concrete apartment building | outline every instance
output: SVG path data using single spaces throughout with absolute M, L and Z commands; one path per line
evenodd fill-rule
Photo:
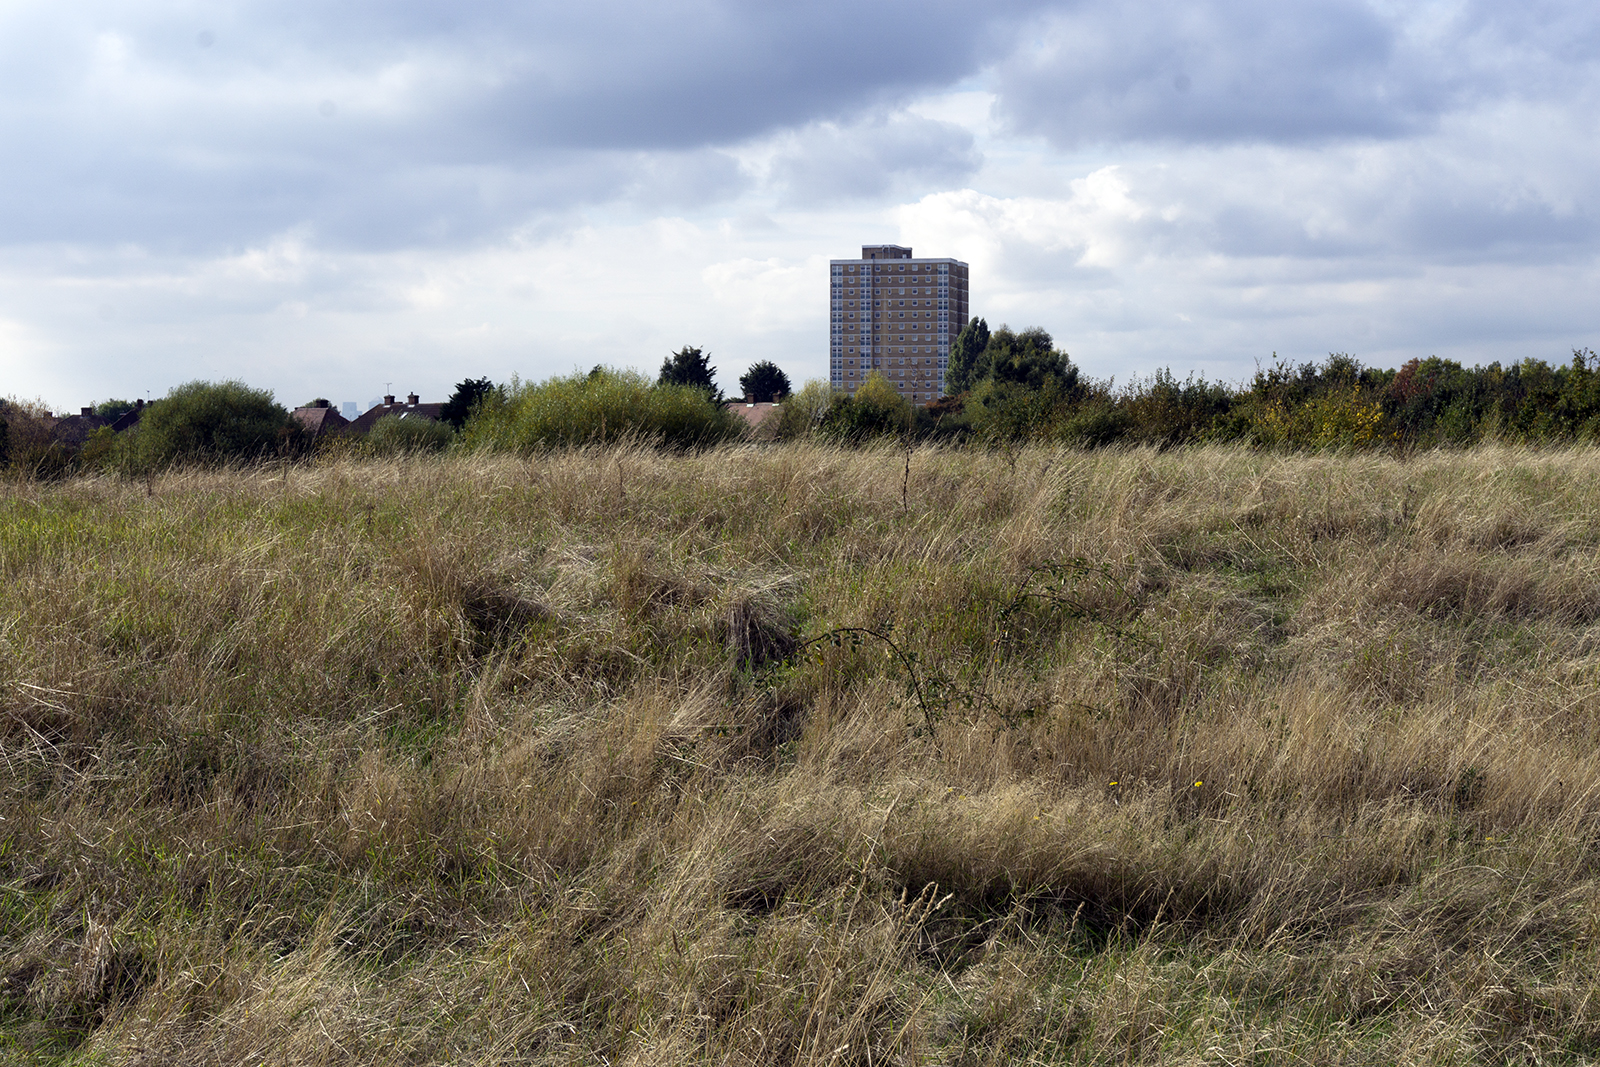
M 968 264 L 949 258 L 913 258 L 912 248 L 895 245 L 863 245 L 860 258 L 830 260 L 830 380 L 833 387 L 852 394 L 869 373 L 875 369 L 915 404 L 926 404 L 942 395 L 950 345 L 969 318 Z

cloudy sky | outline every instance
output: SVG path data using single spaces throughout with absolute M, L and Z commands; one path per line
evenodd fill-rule
M 727 390 L 753 360 L 774 359 L 798 381 L 827 374 L 826 261 L 887 240 L 972 264 L 972 309 L 993 324 L 1043 325 L 1089 374 L 1124 381 L 1162 367 L 1239 381 L 1276 355 L 1298 361 L 1341 350 L 1380 367 L 1435 353 L 1471 363 L 1566 359 L 1575 346 L 1600 346 L 1600 9 L 1578 1 L 1204 0 L 878 0 L 874 4 L 737 0 L 458 0 L 0 1 L 0 391 L 70 409 L 111 397 L 159 396 L 184 380 L 242 378 L 292 405 L 317 396 L 364 405 L 387 388 L 441 400 L 462 377 L 537 378 L 603 363 L 655 372 L 666 353 L 687 342 L 709 348 Z

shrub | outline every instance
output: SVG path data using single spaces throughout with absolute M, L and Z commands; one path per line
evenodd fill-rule
M 181 462 L 216 463 L 263 458 L 290 450 L 298 444 L 299 428 L 286 409 L 275 402 L 270 391 L 254 389 L 237 380 L 218 383 L 195 381 L 174 388 L 166 397 L 148 406 L 138 425 L 129 431 L 117 461 L 126 469 L 150 470 Z
M 81 468 L 92 470 L 110 462 L 115 453 L 118 437 L 109 425 L 102 425 L 94 430 L 87 438 L 78 456 L 78 462 Z
M 1184 382 L 1177 381 L 1169 369 L 1159 369 L 1148 380 L 1135 378 L 1125 392 L 1125 407 L 1128 415 L 1130 436 L 1139 442 L 1166 446 L 1198 442 L 1207 438 L 1239 436 L 1226 426 L 1233 407 L 1233 395 L 1226 385 L 1190 375 Z
M 876 437 L 910 433 L 915 421 L 912 405 L 878 372 L 872 371 L 852 395 L 836 395 L 821 423 L 820 432 L 836 440 L 857 442 Z
M 378 455 L 392 455 L 442 451 L 456 436 L 448 423 L 422 418 L 407 417 L 403 415 L 388 415 L 377 420 L 366 439 L 368 451 Z
M 486 395 L 465 425 L 461 439 L 466 446 L 521 451 L 558 446 L 610 442 L 628 437 L 679 448 L 705 446 L 738 435 L 742 422 L 699 387 L 690 385 L 654 384 L 640 374 L 597 368 L 589 373 L 549 379 L 538 384 L 513 381 L 503 395 Z
M 24 402 L 14 398 L 0 402 L 0 466 L 26 479 L 50 479 L 64 476 L 71 470 L 73 457 L 70 450 L 53 436 L 54 421 L 41 401 Z
M 973 433 L 983 440 L 998 441 L 1024 440 L 1049 436 L 1053 425 L 1063 420 L 1070 409 L 1070 401 L 1058 380 L 1047 378 L 1043 387 L 1031 388 L 1020 382 L 1004 381 L 991 377 L 979 382 L 968 394 L 965 410 L 969 417 Z
M 1078 407 L 1072 414 L 1061 421 L 1056 428 L 1055 436 L 1063 442 L 1086 448 L 1106 447 L 1123 440 L 1129 433 L 1132 421 L 1126 406 L 1119 406 L 1104 398 L 1098 398 Z
M 806 382 L 798 393 L 791 394 L 782 405 L 776 418 L 775 430 L 778 437 L 785 440 L 792 440 L 810 437 L 818 430 L 837 397 L 828 381 L 816 379 Z

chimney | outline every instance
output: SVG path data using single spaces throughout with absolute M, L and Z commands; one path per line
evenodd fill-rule
M 385 406 L 393 406 L 395 402 L 395 397 L 391 394 L 384 394 L 383 401 Z
M 781 398 L 779 393 L 775 391 L 772 395 L 772 403 L 775 405 L 779 403 Z
M 408 395 L 407 402 L 408 406 L 416 407 L 419 402 L 419 398 L 418 394 L 412 393 Z
M 145 401 L 142 397 L 135 400 L 135 410 L 142 410 L 145 405 Z
M 81 415 L 87 417 L 93 415 L 94 411 L 93 407 L 86 406 L 81 409 Z

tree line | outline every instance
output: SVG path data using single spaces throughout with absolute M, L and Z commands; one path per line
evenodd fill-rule
M 943 399 L 913 411 L 882 378 L 870 377 L 848 398 L 815 384 L 801 391 L 818 433 L 857 440 L 887 434 L 984 442 L 1053 441 L 1091 448 L 1119 444 L 1167 446 L 1211 442 L 1239 442 L 1260 447 L 1323 448 L 1407 448 L 1468 445 L 1491 440 L 1540 443 L 1600 441 L 1600 357 L 1587 348 L 1574 350 L 1569 361 L 1552 365 L 1535 358 L 1471 367 L 1440 357 L 1412 360 L 1396 369 L 1369 368 L 1347 353 L 1332 353 L 1324 360 L 1295 363 L 1275 357 L 1245 382 L 1230 384 L 1191 374 L 1180 381 L 1168 368 L 1123 384 L 1087 379 L 1044 328 L 990 330 L 983 318 L 973 318 L 951 346 Z
M 298 458 L 327 453 L 374 455 L 435 451 L 450 447 L 533 448 L 611 441 L 627 437 L 678 447 L 704 446 L 741 435 L 747 423 L 728 412 L 704 349 L 687 345 L 668 357 L 655 381 L 633 372 L 597 367 L 587 373 L 528 384 L 517 379 L 498 385 L 486 377 L 461 380 L 435 420 L 387 416 L 378 420 L 365 436 L 335 433 L 314 437 L 270 393 L 237 381 L 187 383 L 145 406 L 133 426 L 118 433 L 110 424 L 136 408 L 132 401 L 112 399 L 93 406 L 98 427 L 78 434 L 61 432 L 79 420 L 53 417 L 40 403 L 0 399 L 0 470 L 34 479 L 97 471 L 136 475 L 176 464 L 244 463 Z M 758 361 L 740 379 L 742 394 L 772 402 L 792 393 L 787 375 L 771 361 Z M 319 398 L 307 406 L 328 406 Z
M 705 350 L 687 345 L 666 358 L 657 377 L 603 367 L 535 382 L 467 379 L 459 383 L 436 423 L 385 417 L 362 439 L 334 436 L 313 440 L 269 392 L 238 382 L 187 382 L 145 407 L 136 426 L 120 433 L 102 425 L 81 441 L 62 441 L 38 404 L 0 400 L 0 468 L 25 477 L 51 477 L 82 471 L 140 473 L 178 463 L 231 463 L 299 457 L 327 451 L 379 455 L 459 447 L 525 450 L 632 440 L 676 448 L 702 447 L 746 435 L 772 440 L 812 437 L 852 444 L 886 438 L 992 444 L 1042 440 L 1086 447 L 1240 442 L 1263 448 L 1404 448 L 1469 445 L 1487 440 L 1554 443 L 1600 441 L 1600 357 L 1585 347 L 1554 366 L 1538 359 L 1469 368 L 1442 358 L 1414 359 L 1396 369 L 1368 368 L 1347 353 L 1298 364 L 1276 358 L 1237 386 L 1192 375 L 1180 381 L 1168 369 L 1122 384 L 1088 379 L 1043 328 L 992 330 L 975 317 L 952 344 L 946 378 L 948 395 L 929 405 L 915 407 L 883 376 L 873 373 L 850 394 L 813 380 L 795 393 L 783 371 L 767 360 L 753 365 L 739 380 L 741 396 L 782 404 L 756 431 L 728 409 Z M 110 421 L 134 406 L 114 399 L 97 406 L 95 413 Z

